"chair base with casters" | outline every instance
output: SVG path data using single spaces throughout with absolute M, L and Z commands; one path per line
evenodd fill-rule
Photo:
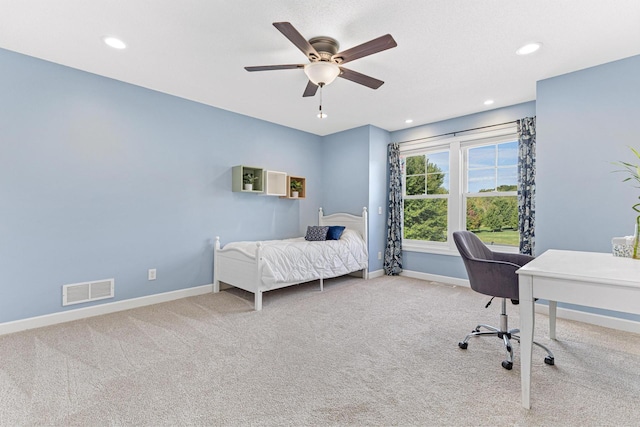
M 467 349 L 469 340 L 473 337 L 486 336 L 496 336 L 502 340 L 507 353 L 507 359 L 502 361 L 502 367 L 510 371 L 513 366 L 513 348 L 511 342 L 511 338 L 520 343 L 519 329 L 508 329 L 508 316 L 506 313 L 506 298 L 502 298 L 502 305 L 500 317 L 500 328 L 484 324 L 478 324 L 474 330 L 465 337 L 463 341 L 459 342 L 458 345 L 461 349 Z M 541 348 L 547 352 L 544 362 L 549 365 L 554 365 L 555 361 L 552 352 L 545 346 L 534 341 L 533 344 Z M 487 329 L 483 332 L 481 328 Z

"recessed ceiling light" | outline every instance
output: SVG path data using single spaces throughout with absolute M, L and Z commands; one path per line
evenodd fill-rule
M 535 52 L 541 48 L 542 44 L 542 43 L 537 42 L 533 42 L 525 45 L 519 48 L 516 52 L 516 54 L 521 55 L 526 55 L 531 54 Z
M 109 46 L 116 49 L 124 49 L 126 48 L 126 44 L 121 40 L 117 38 L 109 36 L 103 37 L 103 41 Z
M 411 119 L 406 119 L 405 122 L 407 124 L 413 123 L 413 120 Z
M 494 100 L 489 99 L 485 101 L 484 100 L 484 105 L 489 106 L 487 105 L 492 105 L 494 102 Z

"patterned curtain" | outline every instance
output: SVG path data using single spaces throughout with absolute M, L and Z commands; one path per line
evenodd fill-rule
M 535 247 L 535 154 L 536 128 L 536 117 L 528 117 L 517 121 L 519 147 L 518 166 L 518 189 L 517 193 L 518 203 L 518 219 L 520 239 L 519 249 L 522 254 L 534 255 Z
M 384 270 L 387 275 L 399 275 L 402 271 L 402 182 L 399 145 L 397 142 L 389 145 L 388 155 L 390 184 L 389 193 L 389 200 L 387 222 L 387 243 L 385 251 L 384 264 Z

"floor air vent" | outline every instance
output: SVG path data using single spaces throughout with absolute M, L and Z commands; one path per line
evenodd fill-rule
M 63 285 L 63 306 L 98 300 L 114 297 L 114 279 L 107 279 L 97 281 Z

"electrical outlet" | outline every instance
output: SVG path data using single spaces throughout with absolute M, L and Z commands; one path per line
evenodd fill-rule
M 378 252 L 378 259 L 381 260 L 382 258 L 382 252 Z
M 378 214 L 381 215 L 382 215 L 382 207 L 379 207 L 378 210 Z
M 156 280 L 156 269 L 149 269 L 148 272 L 148 279 L 149 281 L 154 280 Z

